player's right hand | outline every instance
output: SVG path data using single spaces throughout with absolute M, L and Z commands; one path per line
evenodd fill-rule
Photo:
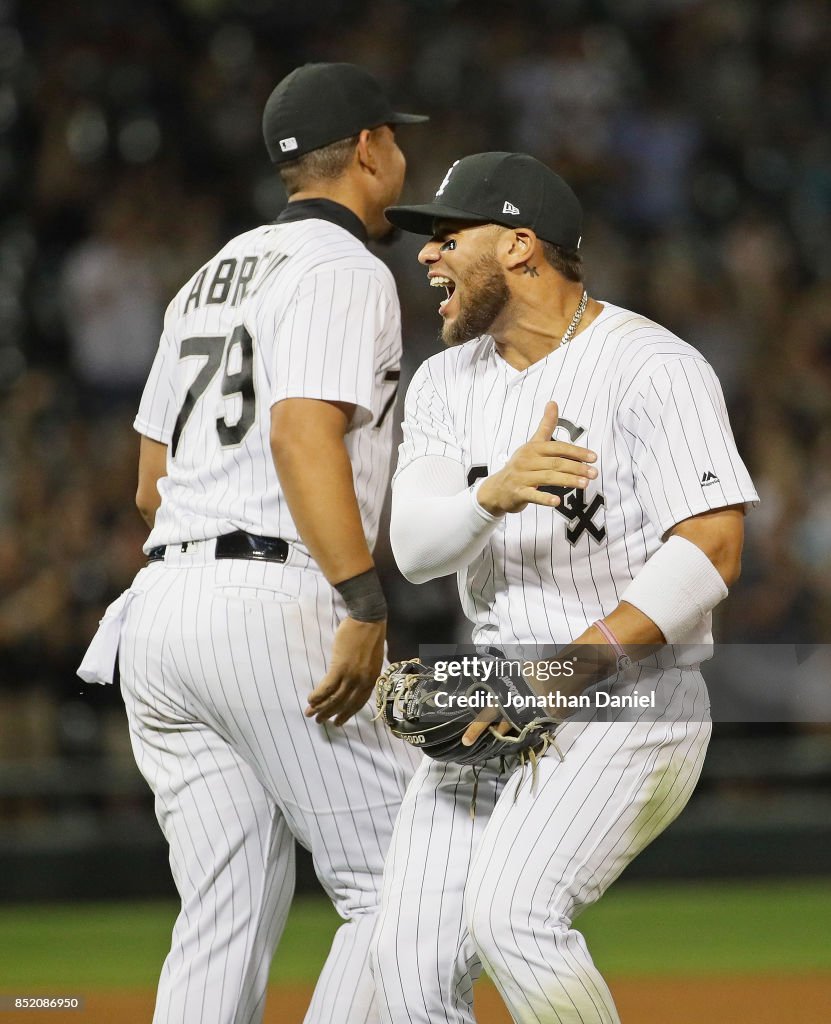
M 372 692 L 382 667 L 387 622 L 363 622 L 345 617 L 335 633 L 328 672 L 310 695 L 305 714 L 321 724 L 333 718 L 335 725 L 341 726 L 364 705 Z
M 560 504 L 560 497 L 538 489 L 544 486 L 585 489 L 598 472 L 590 463 L 595 462 L 597 457 L 593 451 L 570 443 L 551 440 L 558 423 L 559 412 L 556 402 L 548 402 L 541 421 L 531 439 L 515 451 L 502 469 L 485 478 L 477 493 L 478 503 L 492 515 L 521 511 L 530 503 L 553 507 Z

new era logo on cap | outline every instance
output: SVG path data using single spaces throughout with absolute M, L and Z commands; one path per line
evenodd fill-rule
M 506 201 L 505 202 L 502 209 L 502 214 L 520 215 L 520 210 L 510 202 Z
M 296 150 L 299 147 L 295 136 L 290 137 L 279 140 L 279 145 L 282 152 L 288 152 Z

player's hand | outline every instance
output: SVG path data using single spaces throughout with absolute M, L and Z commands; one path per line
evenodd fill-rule
M 335 634 L 328 672 L 310 695 L 304 714 L 322 724 L 333 718 L 335 725 L 341 726 L 365 704 L 371 693 L 382 666 L 387 622 L 361 622 L 347 617 L 340 624 Z
M 465 746 L 473 746 L 482 734 L 488 730 L 499 717 L 499 711 L 495 709 L 485 709 L 467 729 L 463 735 L 461 743 Z M 511 723 L 503 719 L 495 728 L 500 735 L 505 735 L 512 729 Z
M 543 486 L 555 486 L 569 489 L 584 488 L 597 476 L 597 470 L 590 464 L 598 458 L 593 451 L 570 443 L 550 440 L 558 422 L 558 408 L 556 402 L 548 402 L 537 430 L 529 441 L 514 452 L 504 467 L 486 478 L 477 492 L 477 499 L 482 507 L 492 515 L 521 511 L 530 503 L 553 507 L 560 504 L 560 497 L 537 489 Z

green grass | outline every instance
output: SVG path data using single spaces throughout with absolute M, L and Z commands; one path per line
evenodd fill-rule
M 831 882 L 802 883 L 690 884 L 624 886 L 610 891 L 600 903 L 580 917 L 577 925 L 584 933 L 600 970 L 611 975 L 630 976 L 649 974 L 711 974 L 820 971 L 831 971 Z
M 651 974 L 686 974 L 831 971 L 831 881 L 806 883 L 658 885 L 625 885 L 612 890 L 599 905 L 582 916 L 579 924 L 601 969 L 612 977 Z M 153 987 L 167 948 L 176 908 L 168 903 L 5 907 L 0 911 L 0 985 L 5 992 L 49 988 L 77 992 L 92 988 Z M 296 901 L 271 977 L 274 982 L 306 983 L 315 980 L 332 935 L 340 920 L 325 900 L 307 898 Z
M 0 908 L 0 987 L 5 991 L 35 986 L 70 987 L 76 992 L 86 987 L 131 988 L 154 986 L 169 945 L 171 932 L 178 908 L 170 902 L 26 906 Z M 272 973 L 273 981 L 304 982 L 315 980 L 334 932 L 341 921 L 325 898 L 296 899 Z

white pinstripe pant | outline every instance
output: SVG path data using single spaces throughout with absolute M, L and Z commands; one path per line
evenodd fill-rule
M 269 966 L 285 923 L 294 888 L 294 838 L 311 850 L 319 879 L 346 923 L 338 930 L 306 1018 L 307 1024 L 361 1024 L 377 1020 L 367 954 L 378 908 L 383 861 L 400 801 L 418 757 L 403 744 L 393 741 L 366 708 L 343 728 L 323 727 L 302 716 L 308 694 L 323 675 L 338 617 L 327 582 L 315 571 L 250 561 L 213 559 L 210 541 L 173 553 L 139 573 L 121 635 L 120 668 L 134 754 L 155 795 L 157 817 L 170 846 L 170 863 L 182 903 L 159 983 L 154 1024 L 256 1024 L 262 1017 Z
M 659 721 L 574 723 L 562 727 L 557 736 L 563 760 L 552 750 L 540 761 L 533 790 L 528 768 L 522 787 L 518 771 L 499 774 L 498 762 L 479 771 L 474 818 L 470 814 L 476 770 L 424 760 L 409 787 L 397 823 L 385 873 L 383 904 L 372 955 L 383 1024 L 469 1024 L 472 1020 L 472 985 L 484 964 L 517 1024 L 620 1024 L 612 997 L 572 921 L 586 907 L 596 902 L 632 859 L 682 811 L 698 779 L 711 732 L 705 688 L 698 671 L 665 670 L 661 683 L 669 702 Z

